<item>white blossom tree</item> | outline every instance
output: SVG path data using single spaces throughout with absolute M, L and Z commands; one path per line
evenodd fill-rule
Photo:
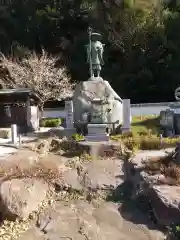
M 5 57 L 2 53 L 0 58 L 1 62 L 1 67 L 5 68 L 9 71 L 10 78 L 7 82 L 7 79 L 0 79 L 0 83 L 3 88 L 30 88 L 33 92 L 38 101 L 38 105 L 42 111 L 45 102 L 49 100 L 57 100 L 66 98 L 71 96 L 74 85 L 70 82 L 70 78 L 68 75 L 66 67 L 56 67 L 55 65 L 57 62 L 58 58 L 48 54 L 43 50 L 41 55 L 38 55 L 35 53 L 30 54 L 25 58 L 21 60 L 15 60 L 9 57 Z

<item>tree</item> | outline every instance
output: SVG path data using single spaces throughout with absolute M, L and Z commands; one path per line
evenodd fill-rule
M 71 83 L 66 69 L 64 66 L 56 67 L 56 65 L 58 58 L 48 54 L 43 50 L 41 55 L 38 56 L 36 53 L 32 53 L 20 60 L 11 58 L 12 57 L 5 57 L 2 53 L 1 58 L 1 67 L 7 69 L 9 73 L 10 77 L 7 82 L 7 79 L 1 79 L 0 82 L 3 88 L 19 88 L 23 87 L 32 89 L 35 96 L 38 100 L 38 104 L 41 110 L 42 110 L 45 102 L 49 100 L 58 100 L 63 99 L 72 95 L 72 91 L 74 84 Z

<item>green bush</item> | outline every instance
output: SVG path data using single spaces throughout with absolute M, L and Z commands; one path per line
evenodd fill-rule
M 44 119 L 40 120 L 40 127 L 57 127 L 61 125 L 61 119 L 59 118 L 55 118 L 51 119 Z
M 78 141 L 83 141 L 84 140 L 84 136 L 80 134 L 73 134 L 72 137 L 73 140 Z

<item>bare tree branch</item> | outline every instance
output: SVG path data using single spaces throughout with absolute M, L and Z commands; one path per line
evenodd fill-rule
M 72 95 L 72 90 L 74 85 L 70 81 L 70 79 L 67 73 L 67 69 L 63 66 L 59 67 L 54 67 L 58 59 L 48 54 L 43 50 L 41 55 L 39 57 L 36 53 L 32 53 L 21 61 L 8 58 L 1 54 L 0 58 L 2 67 L 7 69 L 12 79 L 9 81 L 5 81 L 4 79 L 0 79 L 0 84 L 5 88 L 17 88 L 26 87 L 32 89 L 33 93 L 37 98 L 39 102 L 39 105 L 43 106 L 44 103 L 49 100 L 56 100 L 63 99 Z

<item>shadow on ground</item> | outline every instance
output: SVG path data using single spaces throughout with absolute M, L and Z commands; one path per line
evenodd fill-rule
M 159 133 L 160 129 L 160 117 L 155 117 L 157 118 L 148 118 L 143 120 L 139 120 L 137 119 L 131 123 L 132 129 L 133 127 L 136 131 L 140 131 L 143 130 L 141 129 L 148 130 L 152 131 L 153 134 L 155 134 Z
M 118 209 L 121 216 L 124 220 L 129 221 L 135 224 L 144 225 L 146 225 L 148 229 L 153 230 L 162 230 L 157 226 L 155 221 L 149 216 L 148 211 L 147 203 L 145 202 L 143 203 L 138 200 L 131 200 L 132 187 L 133 187 L 131 182 L 125 181 L 127 182 L 124 182 L 115 189 L 116 190 L 111 191 L 106 200 L 112 202 L 119 203 L 119 209 Z

